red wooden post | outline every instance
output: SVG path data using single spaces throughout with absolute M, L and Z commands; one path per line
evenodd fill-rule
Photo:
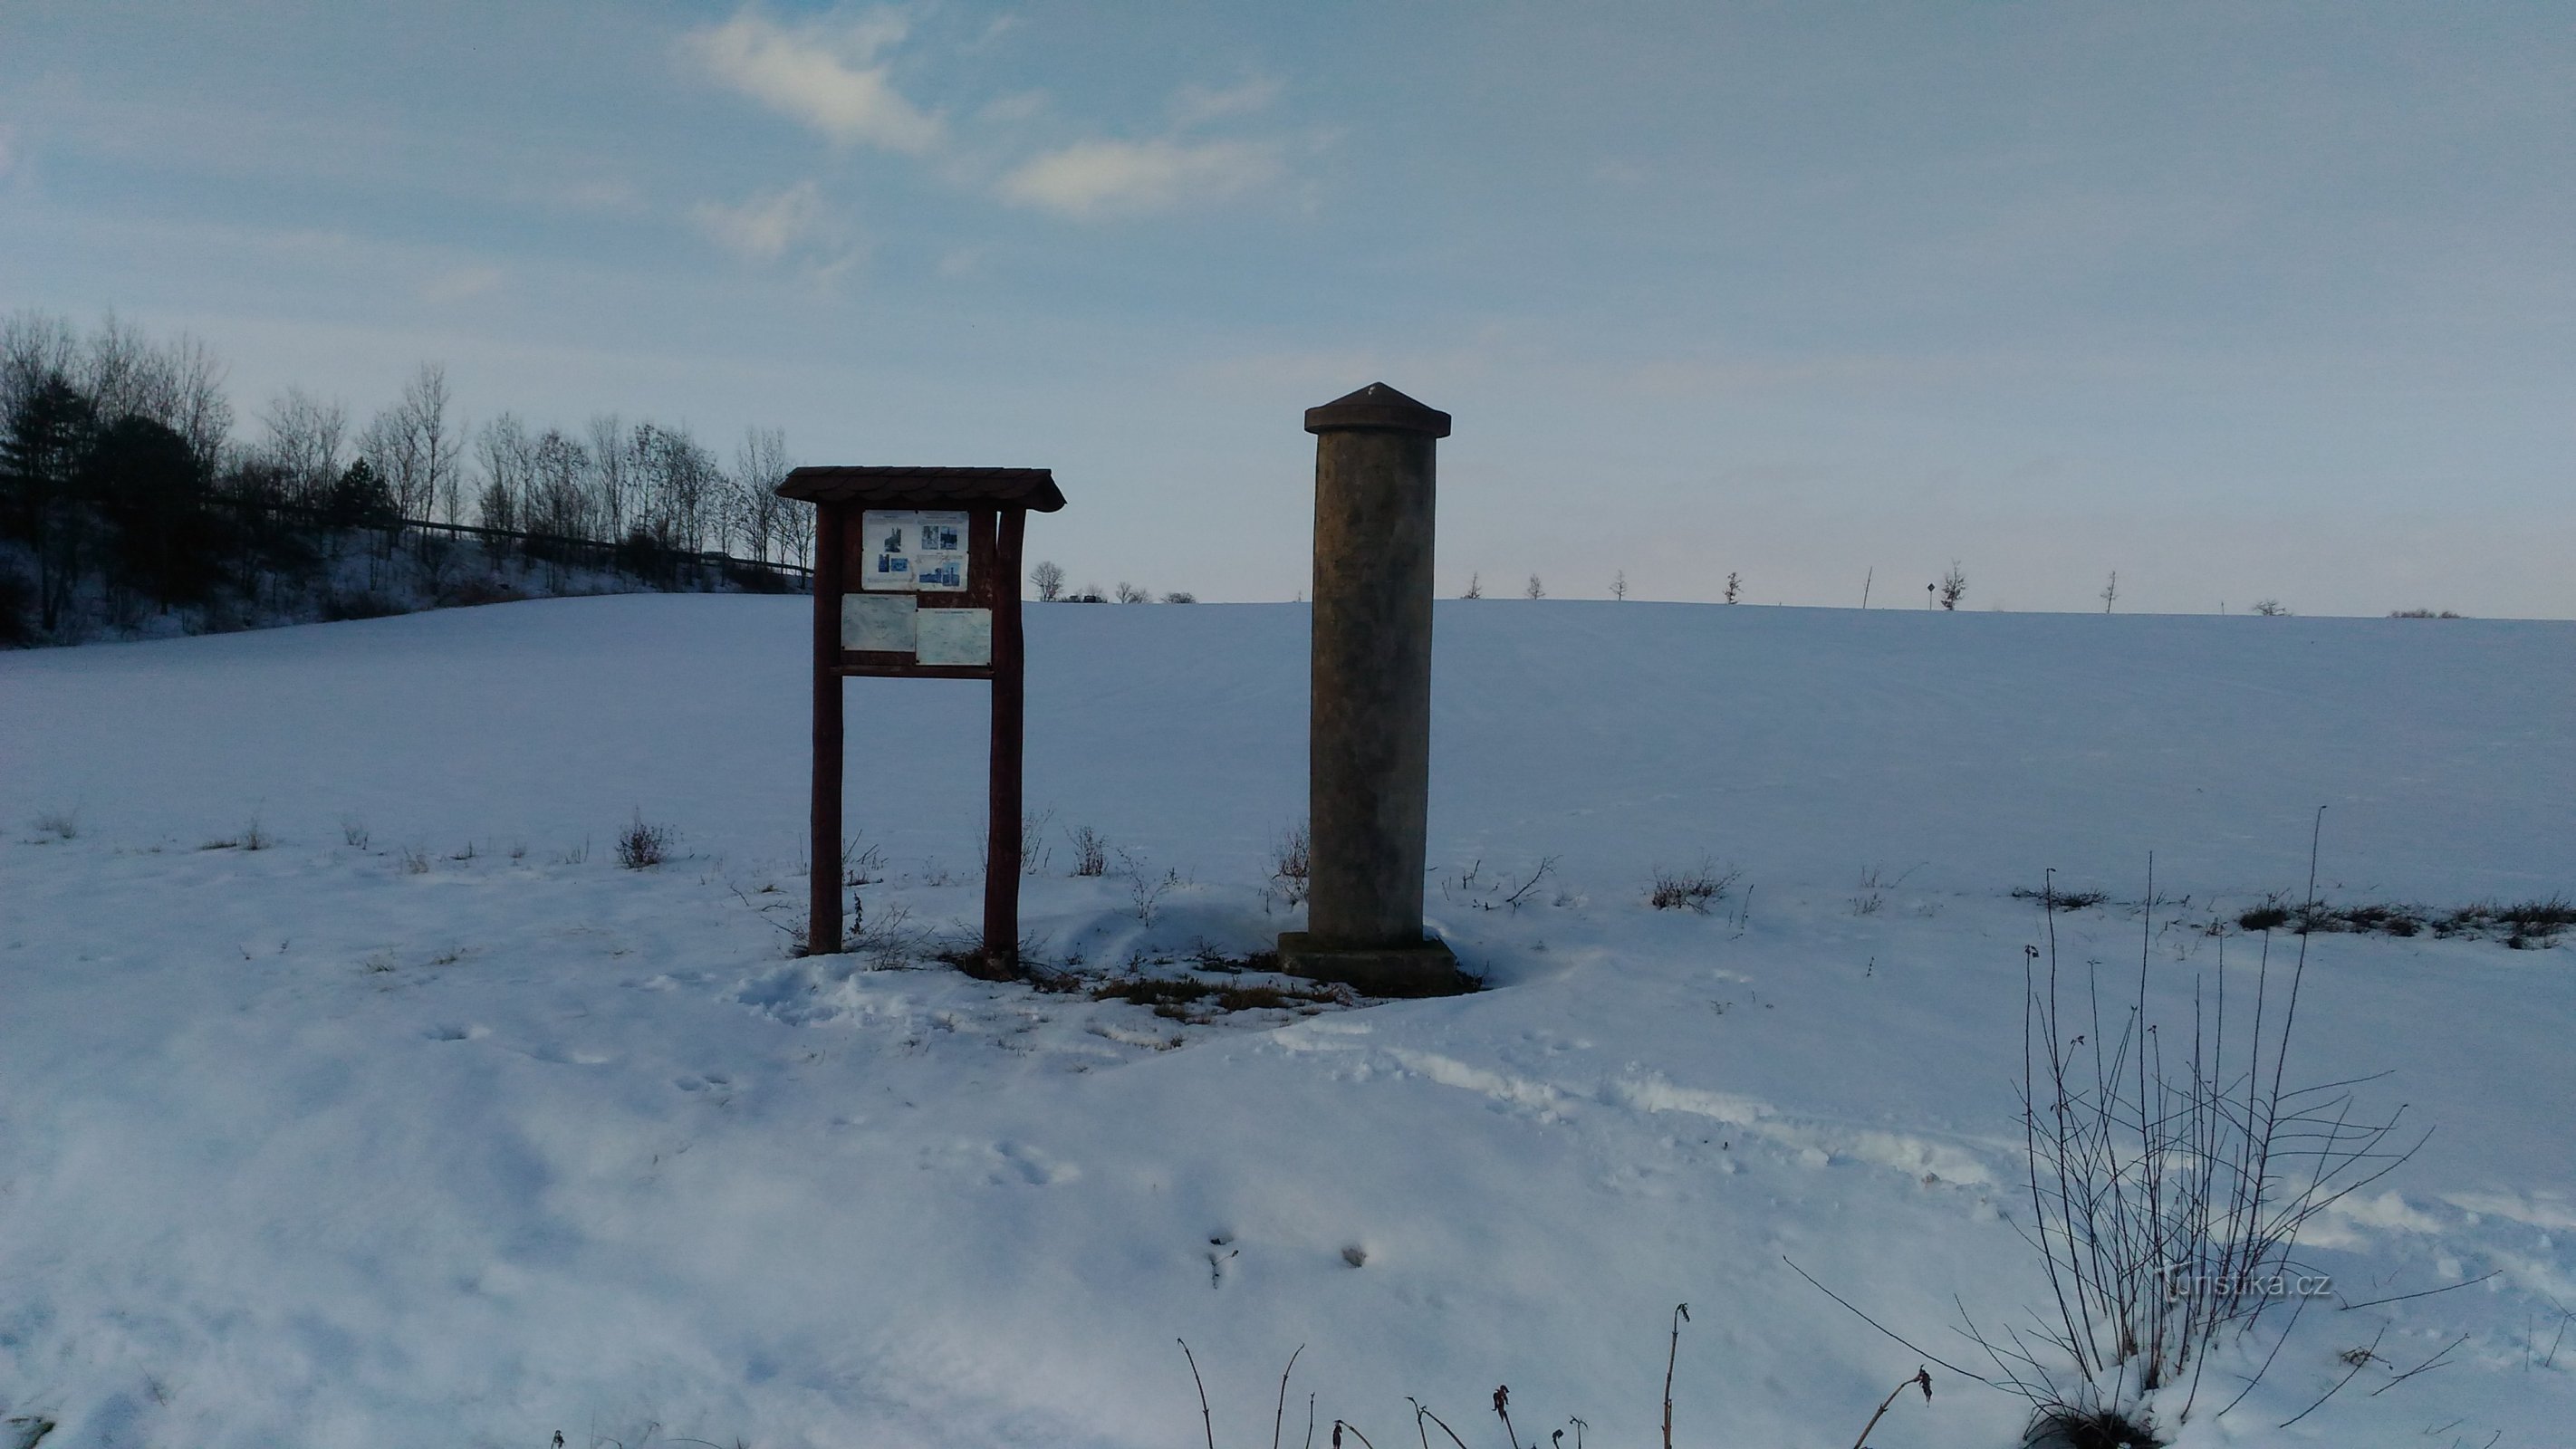
M 817 506 L 814 569 L 812 772 L 808 953 L 837 954 L 844 945 L 840 901 L 844 750 L 844 680 L 841 670 L 841 598 L 845 584 L 847 504 L 822 503 Z
M 984 943 L 987 968 L 1015 975 L 1018 968 L 1018 898 L 1024 845 L 1022 760 L 1024 717 L 1024 685 L 1021 616 L 1021 562 L 1026 514 L 1019 508 L 1000 509 L 991 599 L 993 632 L 987 858 L 984 911 Z

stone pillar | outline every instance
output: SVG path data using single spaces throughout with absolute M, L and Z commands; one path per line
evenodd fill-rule
M 1282 970 L 1383 995 L 1442 995 L 1467 988 L 1449 948 L 1423 934 L 1429 760 L 1436 440 L 1449 434 L 1451 419 L 1379 382 L 1305 413 L 1305 428 L 1317 436 L 1311 641 L 1309 931 L 1282 934 Z

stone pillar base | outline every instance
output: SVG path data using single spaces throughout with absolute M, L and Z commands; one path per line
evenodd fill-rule
M 1477 984 L 1460 970 L 1453 952 L 1440 940 L 1426 939 L 1416 946 L 1340 947 L 1313 943 L 1308 932 L 1283 932 L 1277 941 L 1282 973 L 1308 979 L 1347 984 L 1363 994 L 1384 997 L 1428 997 L 1460 994 L 1475 990 Z

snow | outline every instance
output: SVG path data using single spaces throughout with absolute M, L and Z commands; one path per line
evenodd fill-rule
M 1921 1361 L 1806 1284 L 1785 1257 L 1917 1344 L 1971 1368 L 1955 1320 L 2012 1321 L 2047 1292 L 2018 1234 L 2020 975 L 2043 873 L 2111 900 L 2056 920 L 2063 955 L 2135 971 L 2143 938 L 2163 1000 L 2217 966 L 2205 924 L 2304 883 L 2316 806 L 2326 894 L 2454 905 L 2576 887 L 2576 625 L 2536 622 L 1964 615 L 1511 601 L 1440 605 L 1429 914 L 1491 989 L 1465 998 L 1177 1021 L 1135 1005 L 785 951 L 802 900 L 808 603 L 792 598 L 626 595 L 0 657 L 0 1416 L 57 1421 L 47 1446 L 657 1443 L 1185 1446 L 1202 1435 L 1182 1338 L 1205 1375 L 1220 1444 L 1266 1443 L 1281 1369 L 1300 1346 L 1285 1438 L 1300 1441 L 1307 1401 L 1393 1445 L 1417 1396 L 1477 1443 L 1503 1382 L 1525 1441 L 1582 1416 L 1594 1441 L 1654 1442 L 1671 1307 L 1689 1301 L 1674 1385 L 1685 1443 L 1842 1443 Z M 2310 1307 L 2259 1389 L 2224 1418 L 2195 1413 L 2186 1444 L 2552 1442 L 2576 1410 L 2575 1168 L 2576 952 L 2478 941 L 2315 936 L 2293 1074 L 2394 1073 L 2364 1093 L 2437 1129 L 2417 1159 L 2324 1219 L 2306 1247 L 2350 1302 L 2487 1280 L 2379 1308 Z M 1028 792 L 1053 855 L 1023 885 L 1027 927 L 1086 969 L 1262 946 L 1298 920 L 1266 886 L 1273 842 L 1303 812 L 1304 611 L 1286 605 L 1032 610 Z M 985 698 L 979 685 L 867 680 L 851 685 L 850 823 L 888 878 L 862 889 L 871 921 L 936 931 L 975 914 Z M 2020 1405 L 1935 1366 L 1936 1400 L 1898 1403 L 1876 1445 L 2008 1445 Z M 1097 828 L 1145 881 L 1182 874 L 1143 921 L 1128 880 L 1071 877 L 1067 830 Z M 1707 915 L 1646 908 L 1650 873 L 1704 862 L 1742 875 Z M 2385 1324 L 2379 1355 L 2404 1370 L 2467 1335 L 2442 1368 L 2398 1383 L 2383 1364 L 2285 1431 Z M 677 859 L 622 871 L 612 840 L 634 818 L 676 830 Z M 1517 910 L 1499 899 L 1549 860 Z

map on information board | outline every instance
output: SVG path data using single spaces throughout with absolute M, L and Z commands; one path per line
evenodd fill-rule
M 903 590 L 962 591 L 967 585 L 969 514 L 961 510 L 866 510 L 861 517 L 862 540 L 860 583 L 865 590 Z

